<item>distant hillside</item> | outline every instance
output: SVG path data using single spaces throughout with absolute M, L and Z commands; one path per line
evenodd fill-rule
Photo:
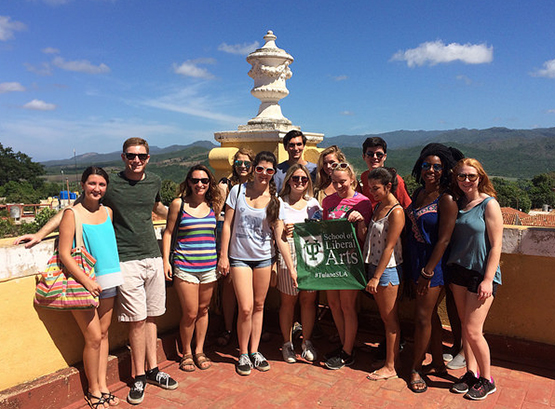
M 504 128 L 492 128 L 481 130 L 463 128 L 449 131 L 399 131 L 368 135 L 342 135 L 334 137 L 326 137 L 319 147 L 324 148 L 334 144 L 342 148 L 350 162 L 360 171 L 365 169 L 365 164 L 362 158 L 362 143 L 369 136 L 379 136 L 385 139 L 388 144 L 388 166 L 396 167 L 400 174 L 405 175 L 410 173 L 422 147 L 431 142 L 439 142 L 456 147 L 469 157 L 474 157 L 481 161 L 490 175 L 517 178 L 530 178 L 535 175 L 555 170 L 555 128 L 524 130 L 516 130 Z M 149 169 L 164 179 L 170 179 L 179 183 L 190 165 L 196 163 L 208 163 L 208 151 L 217 146 L 207 140 L 187 145 L 173 145 L 165 148 L 151 147 L 151 157 Z M 104 154 L 90 153 L 67 159 L 43 162 L 48 174 L 47 178 L 52 181 L 60 181 L 75 173 L 75 162 L 77 162 L 77 174 L 92 163 L 114 171 L 121 169 L 120 151 Z

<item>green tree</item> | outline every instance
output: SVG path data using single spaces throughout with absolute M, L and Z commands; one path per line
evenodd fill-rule
M 163 204 L 167 206 L 177 197 L 178 184 L 171 180 L 166 179 L 162 181 L 160 193 L 161 199 Z
M 416 189 L 421 186 L 416 182 L 416 181 L 414 177 L 410 174 L 403 176 L 403 179 L 405 183 L 408 194 L 412 197 L 412 195 Z
M 45 174 L 45 171 L 43 165 L 32 161 L 30 157 L 23 153 L 19 152 L 14 152 L 10 146 L 5 148 L 0 142 L 0 187 L 11 181 L 15 182 L 28 181 L 35 189 L 42 187 L 44 181 L 39 177 Z
M 555 207 L 555 173 L 543 173 L 545 174 L 536 175 L 532 180 L 532 186 L 529 191 L 528 194 L 532 202 L 532 208 L 541 208 L 545 204 Z
M 31 183 L 26 181 L 20 182 L 10 181 L 0 187 L 0 196 L 4 196 L 7 203 L 26 203 L 28 204 L 39 203 L 41 197 L 40 190 L 35 189 Z
M 492 178 L 492 182 L 496 190 L 499 202 L 502 207 L 509 207 L 528 213 L 530 210 L 532 203 L 526 191 L 519 186 L 519 183 L 499 178 Z

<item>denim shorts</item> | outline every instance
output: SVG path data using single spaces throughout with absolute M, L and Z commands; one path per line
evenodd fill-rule
M 398 264 L 398 266 L 387 268 L 384 271 L 379 280 L 379 286 L 388 286 L 391 282 L 391 285 L 395 286 L 400 284 L 400 278 L 402 275 L 402 266 Z M 371 264 L 368 265 L 367 277 L 368 281 L 374 276 L 375 271 L 377 267 Z
M 252 261 L 248 260 L 240 260 L 231 258 L 229 259 L 230 267 L 248 267 L 252 269 L 268 267 L 271 266 L 275 259 L 273 256 L 272 258 L 261 260 Z
M 464 287 L 471 293 L 478 293 L 478 288 L 484 277 L 483 275 L 476 271 L 467 269 L 459 265 L 455 264 L 449 264 L 447 268 L 450 283 Z M 492 296 L 496 296 L 497 289 L 499 284 L 493 281 Z
M 117 287 L 113 287 L 101 291 L 101 293 L 99 297 L 99 299 L 103 299 L 115 297 L 117 294 Z
M 173 276 L 186 282 L 194 284 L 208 284 L 217 281 L 218 276 L 215 268 L 211 270 L 199 272 L 190 272 L 184 271 L 174 267 L 173 270 Z

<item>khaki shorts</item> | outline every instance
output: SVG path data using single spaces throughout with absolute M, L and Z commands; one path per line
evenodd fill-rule
M 218 277 L 217 273 L 215 268 L 211 270 L 207 271 L 199 272 L 187 272 L 174 267 L 173 270 L 173 274 L 174 278 L 178 278 L 189 283 L 196 284 L 208 284 L 217 281 Z
M 121 322 L 136 322 L 145 320 L 148 317 L 155 317 L 163 315 L 165 311 L 166 296 L 165 281 L 162 258 L 149 258 L 145 259 L 120 262 L 120 266 L 124 281 L 123 285 L 119 286 L 117 299 L 118 319 Z

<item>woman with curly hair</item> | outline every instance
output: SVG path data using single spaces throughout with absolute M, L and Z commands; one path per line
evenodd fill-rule
M 314 198 L 315 196 L 321 205 L 325 197 L 335 193 L 335 189 L 333 186 L 331 177 L 333 169 L 340 163 L 347 161 L 345 156 L 338 146 L 332 145 L 322 151 L 318 159 L 316 180 L 314 188 Z
M 216 217 L 222 205 L 222 198 L 213 176 L 206 166 L 199 164 L 190 168 L 185 179 L 179 186 L 179 197 L 170 203 L 166 229 L 163 235 L 163 256 L 164 270 L 167 280 L 174 280 L 174 285 L 179 298 L 182 310 L 182 316 L 180 324 L 180 332 L 183 348 L 183 355 L 179 367 L 182 371 L 191 372 L 195 370 L 195 366 L 202 370 L 208 369 L 211 365 L 211 361 L 204 353 L 203 349 L 208 326 L 208 309 L 217 280 L 216 268 L 217 260 L 215 231 L 216 225 Z M 178 223 L 176 247 L 171 249 L 172 236 L 176 223 Z M 195 350 L 193 354 L 191 345 L 194 334 L 195 336 Z M 173 266 L 170 262 L 170 251 L 174 252 Z

